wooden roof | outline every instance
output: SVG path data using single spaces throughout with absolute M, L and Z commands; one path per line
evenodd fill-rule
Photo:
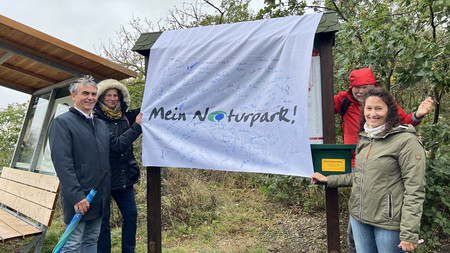
M 110 78 L 120 80 L 132 77 L 136 77 L 137 73 L 122 66 L 46 34 L 24 25 L 1 15 L 0 16 L 0 85 L 31 94 L 35 91 L 56 84 L 60 83 L 69 79 L 86 75 L 91 75 L 98 80 L 102 80 Z

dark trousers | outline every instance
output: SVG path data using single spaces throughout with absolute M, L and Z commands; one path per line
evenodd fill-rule
M 135 194 L 132 186 L 124 190 L 112 190 L 111 195 L 117 204 L 120 211 L 123 219 L 122 224 L 122 253 L 134 253 L 136 244 L 137 216 L 137 208 L 135 198 Z M 100 234 L 97 245 L 98 249 L 98 253 L 111 253 L 111 239 L 110 216 L 110 206 L 111 205 L 107 204 L 106 212 L 104 216 L 103 216 Z

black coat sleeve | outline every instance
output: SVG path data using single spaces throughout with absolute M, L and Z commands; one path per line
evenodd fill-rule
M 130 125 L 132 125 L 135 121 L 137 116 L 140 112 L 141 107 L 136 109 L 130 110 L 126 112 L 125 116 L 126 116 Z
M 119 136 L 111 135 L 110 138 L 110 150 L 118 153 L 121 153 L 128 149 L 133 142 L 139 137 L 142 132 L 141 126 L 137 123 L 133 123 L 129 129 L 128 129 Z

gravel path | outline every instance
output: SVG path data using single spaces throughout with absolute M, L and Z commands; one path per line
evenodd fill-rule
M 267 232 L 264 236 L 270 246 L 267 248 L 269 252 L 280 253 L 327 252 L 326 219 L 324 213 L 311 213 L 299 212 L 299 213 L 287 215 L 285 218 L 277 220 L 277 222 L 273 228 L 275 232 Z M 348 222 L 348 214 L 344 214 L 340 213 L 340 244 L 342 253 L 348 252 L 347 248 L 346 237 Z M 446 253 L 450 252 L 450 240 L 448 238 L 440 238 L 440 245 L 436 245 L 435 248 L 430 249 L 426 252 L 441 253 Z M 421 250 L 425 250 L 423 246 Z
M 326 220 L 325 216 L 322 213 L 316 214 L 301 212 L 278 220 L 273 229 L 278 232 L 275 236 L 273 232 L 265 234 L 270 247 L 267 249 L 271 252 L 283 253 L 308 252 L 327 252 Z M 340 218 L 340 238 L 341 252 L 347 252 L 346 243 L 345 244 L 348 217 L 344 216 Z

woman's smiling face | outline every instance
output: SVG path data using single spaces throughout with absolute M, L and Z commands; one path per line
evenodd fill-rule
M 113 88 L 106 90 L 102 103 L 110 109 L 114 109 L 117 104 L 119 101 L 119 95 L 117 90 Z
M 386 120 L 388 112 L 388 107 L 384 101 L 379 97 L 375 96 L 370 96 L 366 98 L 364 110 L 364 116 L 367 123 L 370 127 L 374 128 L 380 126 L 384 124 Z

